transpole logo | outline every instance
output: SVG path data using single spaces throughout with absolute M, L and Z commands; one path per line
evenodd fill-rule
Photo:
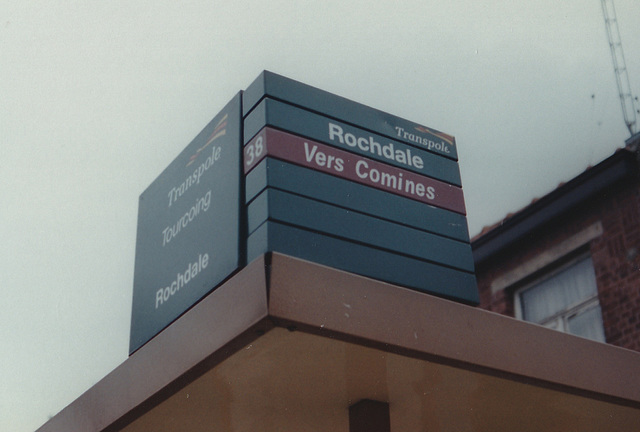
M 225 114 L 222 118 L 216 125 L 213 131 L 203 146 L 197 150 L 195 154 L 190 157 L 189 161 L 186 165 L 187 167 L 194 163 L 197 158 L 201 152 L 205 149 L 213 142 L 220 137 L 226 135 L 226 128 L 227 124 L 228 114 Z
M 430 134 L 436 136 L 451 145 L 455 145 L 454 143 L 455 139 L 453 136 L 434 130 L 427 127 L 421 126 L 416 126 L 415 129 L 421 132 Z

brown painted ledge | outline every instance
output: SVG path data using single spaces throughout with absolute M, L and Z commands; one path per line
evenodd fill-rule
M 248 346 L 261 347 L 266 354 L 274 341 L 287 347 L 311 341 L 318 346 L 360 347 L 368 354 L 433 365 L 485 377 L 487 382 L 516 383 L 520 392 L 535 389 L 587 399 L 589 404 L 624 407 L 627 425 L 640 418 L 640 353 L 589 341 L 425 294 L 274 253 L 257 259 L 214 291 L 40 428 L 40 432 L 137 430 L 133 424 L 167 402 L 167 410 L 171 398 L 221 366 L 225 361 L 248 362 L 242 355 Z M 391 399 L 393 431 L 395 401 Z

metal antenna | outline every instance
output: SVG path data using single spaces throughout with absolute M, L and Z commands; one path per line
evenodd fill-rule
M 637 131 L 637 126 L 635 102 L 632 94 L 623 51 L 614 4 L 612 0 L 601 0 L 602 7 L 606 30 L 613 62 L 615 76 L 624 118 L 625 123 L 631 135 L 634 135 Z

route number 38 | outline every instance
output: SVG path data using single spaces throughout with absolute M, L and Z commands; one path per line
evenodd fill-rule
M 245 149 L 245 164 L 248 169 L 255 161 L 259 160 L 262 155 L 264 151 L 263 137 L 259 136 L 254 142 L 247 145 Z

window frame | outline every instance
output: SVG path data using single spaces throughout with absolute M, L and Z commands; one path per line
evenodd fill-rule
M 573 317 L 594 307 L 600 307 L 599 294 L 596 278 L 596 292 L 588 298 L 581 300 L 550 316 L 540 322 L 528 321 L 524 319 L 523 306 L 521 298 L 522 293 L 552 278 L 571 267 L 584 260 L 589 259 L 593 268 L 593 262 L 591 254 L 588 250 L 583 250 L 573 255 L 569 258 L 554 263 L 541 269 L 529 277 L 524 283 L 513 290 L 514 313 L 516 319 L 526 322 L 542 326 L 568 334 L 579 337 L 569 331 L 568 321 Z M 602 342 L 606 343 L 606 336 L 604 332 L 604 323 L 601 323 L 603 328 L 603 334 L 605 338 Z M 556 326 L 559 322 L 560 326 Z

